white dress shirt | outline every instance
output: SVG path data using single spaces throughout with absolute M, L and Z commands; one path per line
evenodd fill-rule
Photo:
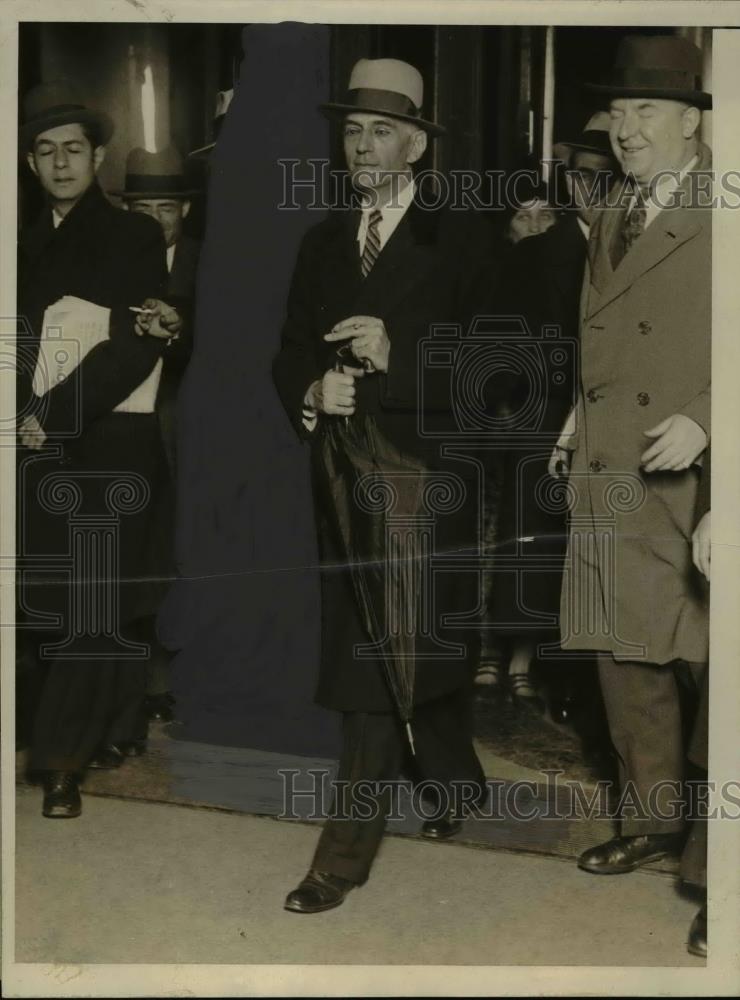
M 646 217 L 645 222 L 646 229 L 662 210 L 669 205 L 671 196 L 676 189 L 680 187 L 687 173 L 694 168 L 698 160 L 698 155 L 694 155 L 677 175 L 675 171 L 662 175 L 656 183 L 650 190 L 650 194 L 645 200 Z M 631 212 L 636 202 L 636 197 L 634 193 L 628 206 L 628 216 Z

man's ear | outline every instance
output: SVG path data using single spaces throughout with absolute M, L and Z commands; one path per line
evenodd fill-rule
M 33 153 L 29 151 L 26 155 L 26 159 L 29 167 L 34 174 L 38 177 L 38 171 L 35 163 L 35 159 Z
M 185 199 L 182 203 L 182 218 L 186 218 L 190 210 L 191 204 L 190 200 Z
M 96 146 L 93 152 L 93 166 L 95 173 L 97 173 L 105 157 L 105 147 L 101 146 Z
M 682 117 L 682 134 L 685 139 L 689 139 L 693 137 L 698 129 L 701 119 L 701 113 L 699 109 L 693 106 L 689 106 L 684 111 Z
M 409 142 L 409 150 L 407 156 L 407 162 L 410 164 L 417 162 L 425 152 L 427 147 L 428 139 L 427 133 L 422 130 L 417 130 L 411 136 Z

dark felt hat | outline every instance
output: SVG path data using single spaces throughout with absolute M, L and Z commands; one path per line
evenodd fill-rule
M 113 120 L 106 113 L 87 107 L 73 84 L 66 80 L 58 80 L 37 85 L 30 90 L 23 99 L 22 116 L 19 132 L 19 145 L 21 152 L 30 149 L 34 139 L 41 133 L 59 126 L 78 123 L 89 127 L 94 131 L 96 138 L 96 145 L 106 145 L 114 132 Z
M 644 97 L 681 101 L 702 109 L 712 109 L 712 96 L 701 87 L 702 57 L 699 48 L 687 39 L 676 35 L 658 35 L 654 36 L 630 35 L 622 39 L 618 48 L 614 66 L 604 80 L 586 85 L 587 90 L 613 98 L 623 97 L 632 98 Z
M 610 117 L 608 112 L 600 111 L 591 117 L 580 134 L 571 140 L 560 141 L 557 145 L 566 148 L 569 154 L 578 151 L 589 152 L 613 158 L 614 155 L 609 136 Z
M 189 198 L 198 192 L 193 189 L 187 189 L 182 156 L 173 146 L 159 152 L 150 152 L 142 148 L 135 148 L 127 156 L 124 189 L 110 192 L 125 199 L 160 198 Z

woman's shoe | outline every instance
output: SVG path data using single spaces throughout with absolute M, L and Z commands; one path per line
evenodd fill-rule
M 499 663 L 489 660 L 481 662 L 477 670 L 474 680 L 475 688 L 478 693 L 484 693 L 493 695 L 500 694 L 503 689 L 502 669 Z
M 529 674 L 520 674 L 509 674 L 509 688 L 514 702 L 528 708 L 535 709 L 539 712 L 544 712 L 544 703 L 531 681 Z

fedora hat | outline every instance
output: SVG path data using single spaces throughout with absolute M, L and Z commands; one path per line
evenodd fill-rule
M 195 189 L 187 189 L 182 158 L 179 152 L 171 146 L 160 152 L 150 152 L 142 148 L 134 148 L 127 156 L 124 189 L 110 192 L 125 199 L 160 198 L 188 198 L 198 193 Z
M 220 133 L 225 117 L 234 95 L 234 89 L 225 90 L 217 93 L 216 107 L 212 127 L 213 140 L 210 142 L 189 152 L 187 157 L 200 158 L 206 157 L 214 149 Z
M 344 101 L 320 104 L 320 110 L 331 115 L 354 112 L 373 113 L 412 123 L 432 136 L 443 135 L 447 130 L 442 126 L 421 117 L 423 98 L 423 79 L 418 70 L 408 63 L 394 59 L 360 59 L 353 68 Z
M 589 119 L 579 136 L 571 140 L 560 141 L 556 146 L 565 148 L 569 157 L 574 152 L 580 151 L 593 153 L 613 158 L 614 156 L 609 136 L 610 118 L 608 112 L 599 111 Z
M 700 49 L 688 40 L 677 35 L 659 35 L 653 36 L 629 35 L 622 39 L 618 47 L 614 66 L 606 78 L 600 82 L 586 84 L 586 90 L 613 98 L 620 97 L 651 97 L 685 102 L 701 109 L 712 109 L 712 96 L 701 89 L 702 58 Z
M 27 92 L 23 100 L 22 119 L 19 129 L 19 147 L 23 151 L 30 149 L 34 139 L 41 133 L 59 126 L 78 123 L 89 127 L 94 131 L 97 145 L 106 145 L 114 132 L 114 123 L 107 113 L 87 108 L 76 88 L 68 80 L 58 80 L 37 85 Z

